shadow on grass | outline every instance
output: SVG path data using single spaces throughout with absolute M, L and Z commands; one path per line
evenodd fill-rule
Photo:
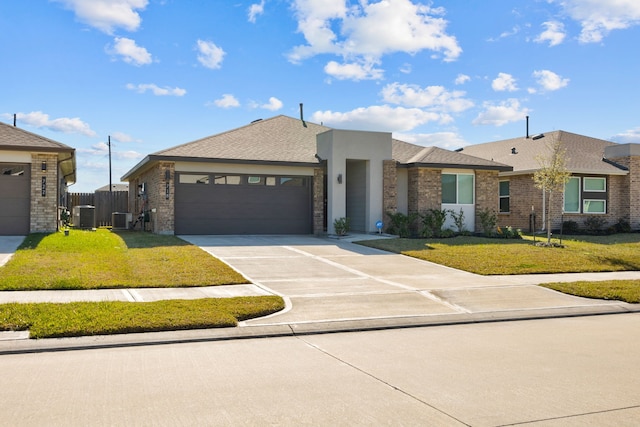
M 173 246 L 192 246 L 191 244 L 175 236 L 169 235 L 159 235 L 148 232 L 132 231 L 118 231 L 113 233 L 119 236 L 125 243 L 127 247 L 131 249 L 144 248 L 151 248 Z
M 49 235 L 48 233 L 33 233 L 26 236 L 26 237 L 21 244 L 17 249 L 20 250 L 29 250 L 36 249 L 43 239 Z

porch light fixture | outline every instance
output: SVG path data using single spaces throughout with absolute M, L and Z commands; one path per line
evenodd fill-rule
M 342 174 L 338 174 L 337 177 L 337 182 L 340 184 L 342 184 Z
M 41 169 L 42 171 L 46 171 L 47 169 L 47 165 L 46 161 L 43 161 L 41 165 Z
M 170 181 L 170 171 L 171 170 L 167 169 L 165 171 L 165 181 Z

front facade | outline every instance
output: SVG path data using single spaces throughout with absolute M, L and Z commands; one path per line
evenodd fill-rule
M 462 152 L 507 164 L 513 166 L 513 170 L 499 173 L 499 195 L 500 199 L 499 222 L 501 226 L 511 226 L 525 230 L 539 230 L 545 228 L 547 214 L 551 215 L 553 231 L 559 229 L 564 221 L 572 221 L 584 229 L 592 218 L 600 219 L 604 228 L 613 226 L 621 221 L 626 221 L 634 231 L 640 229 L 640 144 L 620 144 L 562 131 L 554 131 L 531 138 L 523 137 L 465 147 Z M 535 187 L 532 175 L 540 168 L 540 159 L 549 155 L 549 148 L 558 141 L 565 152 L 566 166 L 571 176 L 564 188 L 564 192 L 555 196 L 548 207 L 548 199 L 542 197 L 542 190 Z
M 59 222 L 60 207 L 65 205 L 67 186 L 76 182 L 75 149 L 57 142 L 0 122 L 0 235 L 25 235 L 35 232 L 48 232 L 57 231 Z
M 432 147 L 423 147 L 392 139 L 391 133 L 337 130 L 284 116 L 278 116 L 220 134 L 151 154 L 125 175 L 121 180 L 129 182 L 130 212 L 148 217 L 150 231 L 166 234 L 333 234 L 335 219 L 349 218 L 353 232 L 376 232 L 379 221 L 386 222 L 386 212 L 420 213 L 429 208 L 464 209 L 467 229 L 473 231 L 476 227 L 475 213 L 478 208 L 498 209 L 498 172 L 512 170 L 509 166 L 483 159 Z

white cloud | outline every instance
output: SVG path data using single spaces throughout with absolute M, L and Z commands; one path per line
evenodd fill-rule
M 109 149 L 108 145 L 104 142 L 98 142 L 100 143 L 93 144 L 90 149 L 83 148 L 79 148 L 76 150 L 78 153 L 85 154 L 92 156 L 102 157 L 109 155 Z M 126 151 L 122 151 L 114 150 L 112 145 L 111 155 L 113 159 L 122 160 L 133 160 L 142 158 L 144 155 L 138 152 L 131 150 Z
M 36 112 L 24 113 L 17 113 L 16 116 L 17 120 L 31 126 L 38 128 L 45 128 L 57 132 L 70 133 L 79 133 L 91 137 L 95 137 L 97 134 L 91 129 L 89 125 L 78 118 L 65 118 L 50 119 L 49 115 L 37 110 Z
M 212 42 L 200 40 L 197 40 L 197 49 L 199 53 L 197 58 L 200 63 L 207 68 L 213 69 L 217 69 L 221 68 L 222 61 L 225 54 L 224 50 L 216 45 Z
M 624 132 L 618 134 L 611 138 L 613 142 L 614 141 L 623 144 L 632 143 L 636 144 L 640 144 L 640 127 L 636 127 L 638 128 L 628 130 Z
M 351 63 L 339 64 L 335 61 L 331 61 L 325 66 L 324 70 L 327 74 L 339 80 L 352 80 L 356 81 L 365 80 L 378 80 L 383 78 L 384 71 L 378 68 L 374 68 L 376 64 L 374 63 Z
M 392 107 L 387 105 L 358 108 L 345 113 L 328 111 L 317 111 L 312 116 L 312 121 L 318 123 L 322 123 L 328 126 L 345 129 L 386 131 L 409 131 L 418 126 L 431 122 L 438 121 L 441 119 L 441 115 L 433 112 L 430 112 L 417 108 Z
M 490 38 L 486 41 L 493 42 L 495 42 L 500 40 L 501 39 L 510 37 L 519 33 L 520 31 L 520 27 L 518 26 L 514 26 L 510 31 L 506 31 L 501 33 L 497 38 Z
M 537 70 L 532 74 L 536 79 L 538 84 L 546 91 L 554 91 L 562 88 L 568 85 L 570 80 L 567 78 L 563 78 L 557 74 L 551 71 L 547 70 Z
M 477 125 L 487 125 L 502 126 L 508 123 L 523 120 L 529 112 L 529 109 L 520 106 L 519 100 L 511 98 L 505 101 L 502 101 L 497 105 L 491 102 L 485 102 L 483 105 L 484 110 L 472 121 L 472 124 Z
M 239 107 L 240 105 L 239 101 L 231 94 L 223 94 L 222 98 L 220 98 L 214 101 L 214 104 L 219 107 L 224 108 L 228 108 Z
M 579 38 L 580 43 L 587 43 L 599 42 L 613 30 L 624 29 L 640 24 L 640 3 L 636 0 L 614 0 L 610 1 L 592 0 L 551 0 L 560 4 L 569 16 L 580 23 L 582 28 Z
M 409 74 L 412 72 L 412 68 L 411 64 L 407 63 L 404 63 L 399 69 L 400 72 L 404 74 Z
M 304 35 L 307 44 L 294 47 L 287 57 L 293 63 L 321 54 L 333 54 L 344 57 L 346 64 L 362 63 L 377 64 L 384 55 L 399 52 L 415 54 L 424 50 L 430 50 L 442 55 L 445 61 L 453 61 L 463 52 L 455 37 L 446 33 L 447 21 L 442 18 L 445 9 L 431 7 L 427 5 L 415 4 L 408 0 L 386 0 L 373 3 L 363 1 L 347 6 L 345 0 L 296 0 L 293 5 L 298 21 L 298 31 Z M 336 69 L 335 61 L 328 69 Z M 340 75 L 349 75 L 344 72 Z
M 139 93 L 144 93 L 150 91 L 157 96 L 177 96 L 179 97 L 185 95 L 187 91 L 184 89 L 176 87 L 175 88 L 165 87 L 160 87 L 155 84 L 141 84 L 135 85 L 130 83 L 126 85 L 127 89 L 135 91 Z
M 248 21 L 252 23 L 256 23 L 256 17 L 263 14 L 264 10 L 265 0 L 261 0 L 261 2 L 256 4 L 252 4 L 249 8 L 248 15 Z
M 270 97 L 268 103 L 266 104 L 262 104 L 259 108 L 266 109 L 272 111 L 276 111 L 282 108 L 283 106 L 283 102 L 278 99 L 274 97 Z
M 507 91 L 511 92 L 519 90 L 518 89 L 515 78 L 511 75 L 506 73 L 499 73 L 497 78 L 492 81 L 492 87 L 494 91 Z
M 114 133 L 110 135 L 112 140 L 118 142 L 126 143 L 135 142 L 140 142 L 140 140 L 135 140 L 134 138 L 129 135 L 122 132 L 114 132 Z
M 471 77 L 467 75 L 463 74 L 458 74 L 454 82 L 457 85 L 461 85 L 469 81 L 470 81 Z
M 473 107 L 473 102 L 465 98 L 466 93 L 463 91 L 449 91 L 442 86 L 428 86 L 423 88 L 417 85 L 411 85 L 396 83 L 390 83 L 382 89 L 381 93 L 385 102 L 411 107 L 428 108 L 437 112 L 451 112 L 458 113 Z
M 400 140 L 422 146 L 435 146 L 446 149 L 452 150 L 469 145 L 461 136 L 454 132 L 436 132 L 438 133 L 424 134 L 414 134 L 394 133 L 393 136 Z
M 108 34 L 112 34 L 115 28 L 121 28 L 128 31 L 135 31 L 140 27 L 141 19 L 137 10 L 145 10 L 149 0 L 54 0 L 75 13 L 77 19 Z
M 153 60 L 151 54 L 144 48 L 136 45 L 135 41 L 131 39 L 123 37 L 116 37 L 114 40 L 114 45 L 107 49 L 108 53 L 121 56 L 123 61 L 137 66 L 146 65 L 152 63 Z
M 558 45 L 562 43 L 566 35 L 564 26 L 561 22 L 555 21 L 547 21 L 542 24 L 546 29 L 534 39 L 535 42 L 542 43 L 549 42 L 550 47 Z

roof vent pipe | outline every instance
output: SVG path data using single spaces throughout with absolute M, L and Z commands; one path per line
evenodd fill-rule
M 301 120 L 304 127 L 307 127 L 307 125 L 305 121 L 304 122 L 303 109 L 303 103 L 300 103 L 300 120 Z
M 529 117 L 527 114 L 526 119 L 526 139 L 529 139 Z
M 13 118 L 13 126 L 16 127 L 17 114 L 14 113 Z

